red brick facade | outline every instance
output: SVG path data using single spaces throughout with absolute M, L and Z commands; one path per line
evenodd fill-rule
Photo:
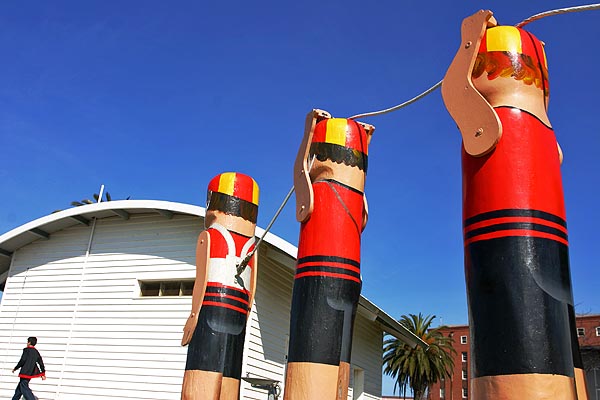
M 442 330 L 444 336 L 452 336 L 454 339 L 454 347 L 456 351 L 454 359 L 454 370 L 452 379 L 447 379 L 434 385 L 431 390 L 429 400 L 456 400 L 469 399 L 470 360 L 469 339 L 469 329 L 468 325 L 460 325 L 458 326 L 449 326 Z M 591 315 L 577 316 L 577 324 L 580 347 L 600 346 L 600 314 Z M 462 360 L 466 358 L 466 362 Z
M 444 381 L 434 385 L 430 393 L 430 400 L 446 399 L 459 400 L 463 398 L 463 391 L 468 397 L 469 389 L 469 370 L 470 366 L 469 347 L 469 329 L 468 325 L 461 325 L 457 326 L 449 326 L 441 332 L 446 336 L 454 337 L 454 342 L 453 346 L 456 351 L 454 358 L 454 367 L 453 378 Z M 464 374 L 466 374 L 466 379 L 462 379 Z
M 577 317 L 577 324 L 579 343 L 580 347 L 596 346 L 600 346 L 600 314 L 594 315 L 586 315 Z

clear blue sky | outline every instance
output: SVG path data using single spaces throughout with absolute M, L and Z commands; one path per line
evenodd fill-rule
M 203 205 L 208 179 L 223 171 L 240 171 L 255 177 L 262 190 L 258 224 L 264 228 L 291 186 L 291 168 L 303 131 L 304 116 L 312 108 L 323 108 L 339 118 L 388 107 L 415 96 L 442 78 L 459 45 L 461 19 L 485 7 L 493 10 L 499 23 L 512 25 L 533 14 L 553 8 L 582 4 L 569 1 L 460 1 L 253 1 L 208 2 L 192 1 L 55 1 L 4 1 L 0 6 L 0 77 L 0 146 L 0 234 L 90 196 L 104 183 L 114 199 L 158 199 Z M 437 91 L 414 105 L 394 113 L 364 120 L 377 126 L 371 145 L 367 189 L 371 216 L 363 237 L 363 294 L 394 316 L 422 312 L 443 318 L 443 324 L 467 323 L 461 228 L 460 136 Z M 550 117 L 565 155 L 563 173 L 571 254 L 571 267 L 577 311 L 600 313 L 598 240 L 600 177 L 600 135 L 598 121 L 600 11 L 555 16 L 530 24 L 527 28 L 545 42 L 550 71 Z M 296 245 L 299 229 L 290 203 L 274 226 L 272 232 Z

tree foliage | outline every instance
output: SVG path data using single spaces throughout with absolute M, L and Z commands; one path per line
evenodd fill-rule
M 93 197 L 95 201 L 93 201 L 87 198 L 83 199 L 80 201 L 73 201 L 71 202 L 71 206 L 76 207 L 85 205 L 98 203 L 99 198 L 99 194 L 95 193 L 94 192 Z M 102 200 L 102 202 L 107 202 L 112 201 L 112 198 L 109 192 L 104 192 Z M 61 209 L 57 209 L 52 212 L 52 213 L 56 213 L 64 210 Z M 132 196 L 128 196 L 125 200 L 129 200 Z
M 431 323 L 436 316 L 432 315 L 424 317 L 420 312 L 418 315 L 411 314 L 401 316 L 399 323 L 419 337 L 430 346 L 427 350 L 420 346 L 413 348 L 396 338 L 390 337 L 384 341 L 384 353 L 383 357 L 384 373 L 395 379 L 394 393 L 398 387 L 405 397 L 407 388 L 411 387 L 415 400 L 423 400 L 429 387 L 443 378 L 451 378 L 453 371 L 453 356 L 457 353 L 452 346 L 454 340 L 450 337 L 444 337 L 440 330 L 444 327 L 431 328 Z
M 80 201 L 72 201 L 71 204 L 73 206 L 81 206 L 87 204 L 93 204 L 98 202 L 99 198 L 99 194 L 95 193 L 94 192 L 93 197 L 96 201 L 92 201 L 89 199 L 84 199 Z M 112 199 L 109 193 L 105 192 L 103 196 L 105 198 L 101 201 L 105 202 L 108 201 L 112 201 Z

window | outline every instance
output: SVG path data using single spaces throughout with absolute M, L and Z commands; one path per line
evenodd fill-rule
M 596 333 L 596 336 L 600 336 L 600 327 L 596 327 L 595 329 Z
M 140 281 L 140 296 L 144 297 L 180 296 L 191 296 L 193 291 L 194 280 L 189 280 L 161 281 Z
M 151 297 L 160 295 L 160 283 L 161 282 L 158 281 L 154 282 L 140 282 L 140 293 L 142 297 L 147 297 L 145 296 Z
M 179 295 L 181 283 L 179 282 L 163 282 L 161 285 L 162 292 L 161 295 L 164 296 L 177 296 Z
M 468 360 L 467 352 L 462 352 L 461 354 L 462 358 L 462 362 L 467 362 Z
M 440 396 L 441 400 L 443 398 L 445 398 L 445 390 L 446 389 L 442 388 L 440 390 Z
M 462 398 L 465 399 L 468 397 L 468 389 L 466 388 L 462 388 Z
M 585 335 L 585 328 L 577 328 L 577 336 L 580 337 L 586 336 Z
M 462 380 L 467 380 L 468 378 L 467 370 L 464 370 L 463 368 L 462 373 Z
M 460 343 L 463 344 L 467 344 L 467 336 L 461 336 L 460 339 Z

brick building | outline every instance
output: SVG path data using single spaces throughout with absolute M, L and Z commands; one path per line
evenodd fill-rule
M 450 336 L 454 338 L 454 347 L 456 351 L 454 358 L 454 371 L 452 379 L 447 379 L 434 385 L 430 392 L 429 400 L 456 400 L 469 399 L 470 360 L 469 337 L 469 325 L 457 325 L 455 326 L 448 326 L 442 330 L 444 336 Z M 600 314 L 577 316 L 577 332 L 587 379 L 588 391 L 591 400 L 600 400 Z

